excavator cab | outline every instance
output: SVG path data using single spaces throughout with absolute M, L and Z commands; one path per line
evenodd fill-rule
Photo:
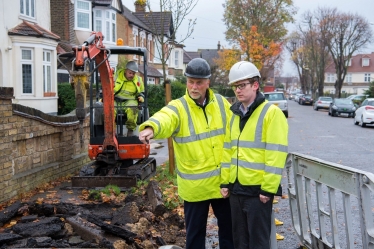
M 136 186 L 137 180 L 144 180 L 155 174 L 156 160 L 150 157 L 150 144 L 144 144 L 135 136 L 126 136 L 124 130 L 126 118 L 121 107 L 115 105 L 114 96 L 114 71 L 109 62 L 111 55 L 136 55 L 143 58 L 142 72 L 145 90 L 144 102 L 140 105 L 127 107 L 138 110 L 138 125 L 148 119 L 147 78 L 147 49 L 140 47 L 118 46 L 104 47 L 102 32 L 94 32 L 82 45 L 73 47 L 72 58 L 72 69 L 68 70 L 75 93 L 77 107 L 76 114 L 81 126 L 81 136 L 83 136 L 83 121 L 89 116 L 90 135 L 89 139 L 88 154 L 92 162 L 82 167 L 79 176 L 72 177 L 72 187 L 104 187 L 111 184 L 126 188 Z M 86 96 L 89 96 L 89 113 L 87 113 L 86 102 Z M 101 89 L 101 96 L 99 91 L 95 94 L 93 89 Z

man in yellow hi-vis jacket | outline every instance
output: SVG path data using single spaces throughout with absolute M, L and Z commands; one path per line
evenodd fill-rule
M 233 65 L 229 74 L 229 80 L 238 100 L 231 108 L 233 114 L 230 124 L 231 128 L 226 137 L 222 168 L 228 168 L 230 172 L 222 171 L 221 193 L 223 197 L 229 197 L 232 212 L 234 244 L 236 249 L 270 249 L 271 218 L 274 195 L 279 194 L 282 173 L 286 160 L 288 149 L 288 124 L 284 114 L 277 106 L 270 104 L 259 90 L 261 76 L 256 66 L 247 61 L 242 61 Z
M 209 89 L 209 78 L 211 74 L 209 65 L 204 59 L 196 58 L 188 63 L 185 74 L 187 78 L 187 88 L 186 93 L 183 97 L 172 101 L 140 126 L 139 139 L 145 143 L 152 138 L 165 138 L 172 137 L 176 156 L 178 191 L 179 195 L 184 201 L 184 209 L 186 229 L 186 249 L 205 249 L 206 230 L 209 207 L 211 205 L 218 222 L 219 232 L 219 248 L 224 249 L 233 249 L 231 218 L 229 201 L 220 195 L 221 169 L 220 164 L 222 157 L 224 140 L 224 136 L 228 129 L 228 123 L 231 118 L 230 105 L 225 98 Z
M 142 78 L 136 74 L 138 71 L 138 65 L 133 61 L 129 61 L 126 65 L 126 69 L 121 69 L 117 71 L 115 77 L 114 95 L 115 105 L 125 112 L 127 117 L 125 124 L 128 130 L 127 136 L 134 136 L 133 131 L 137 128 L 138 108 L 138 102 L 144 102 L 144 84 Z

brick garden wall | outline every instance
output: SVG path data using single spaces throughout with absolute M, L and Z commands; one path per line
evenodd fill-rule
M 51 181 L 64 176 L 75 174 L 82 166 L 90 161 L 87 155 L 87 150 L 89 134 L 89 117 L 87 117 L 84 123 L 84 145 L 81 146 L 79 134 L 79 124 L 76 117 L 62 117 L 50 116 L 32 108 L 12 104 L 13 92 L 13 88 L 8 88 L 0 87 L 0 203 L 7 201 L 14 197 L 19 197 L 24 193 L 40 186 L 44 183 Z

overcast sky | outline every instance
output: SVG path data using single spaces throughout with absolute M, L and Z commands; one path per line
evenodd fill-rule
M 197 51 L 197 49 L 202 48 L 208 49 L 209 48 L 216 49 L 218 41 L 226 48 L 230 48 L 232 46 L 226 42 L 224 34 L 226 27 L 223 21 L 223 4 L 226 0 L 199 0 L 196 6 L 187 18 L 188 19 L 197 19 L 194 31 L 191 37 L 184 41 L 185 49 L 187 51 Z M 373 33 L 374 31 L 374 0 L 294 0 L 294 6 L 298 8 L 298 13 L 295 19 L 298 21 L 301 14 L 308 10 L 313 11 L 319 7 L 336 7 L 340 10 L 346 12 L 357 13 L 365 17 L 370 22 L 373 24 Z M 187 23 L 187 19 L 182 26 L 177 33 L 177 41 L 179 41 L 181 37 L 185 37 Z M 123 4 L 132 11 L 134 11 L 134 0 L 122 0 Z M 295 74 L 291 66 L 286 64 L 283 70 L 283 75 Z M 151 7 L 156 9 L 159 4 L 159 0 L 150 0 Z M 373 42 L 365 52 L 374 52 L 374 42 Z M 290 23 L 287 27 L 291 30 L 294 29 L 294 25 Z

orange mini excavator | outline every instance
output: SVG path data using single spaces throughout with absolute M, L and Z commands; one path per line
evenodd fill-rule
M 147 49 L 139 47 L 118 46 L 107 47 L 103 46 L 103 36 L 101 32 L 92 32 L 91 36 L 82 45 L 73 47 L 73 52 L 60 55 L 58 60 L 69 72 L 72 86 L 75 90 L 76 104 L 76 116 L 80 122 L 81 138 L 83 144 L 83 122 L 87 116 L 86 99 L 87 93 L 89 89 L 90 103 L 89 111 L 90 123 L 90 135 L 88 149 L 88 154 L 92 162 L 82 168 L 79 175 L 72 178 L 72 187 L 104 187 L 110 184 L 125 188 L 135 186 L 137 181 L 146 179 L 155 174 L 156 160 L 149 157 L 151 145 L 142 143 L 137 136 L 126 137 L 123 133 L 126 116 L 122 109 L 114 105 L 114 82 L 113 75 L 114 71 L 109 62 L 110 56 L 114 54 L 123 55 L 137 55 L 143 57 L 144 68 L 145 100 L 142 105 L 131 107 L 139 109 L 138 124 L 144 122 L 148 117 L 147 84 Z M 69 55 L 72 59 L 72 68 L 70 71 L 60 58 Z M 102 96 L 93 96 L 93 88 L 100 89 L 100 83 L 102 90 Z

